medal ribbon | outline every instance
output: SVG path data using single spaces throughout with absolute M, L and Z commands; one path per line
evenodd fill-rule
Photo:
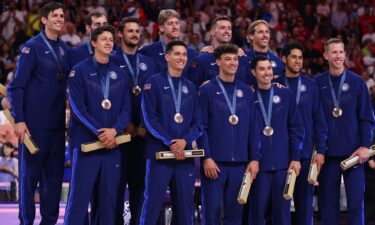
M 95 54 L 94 53 L 92 49 L 91 43 L 89 42 L 87 43 L 86 43 L 88 50 L 90 54 L 91 55 Z
M 234 90 L 232 98 L 232 104 L 230 101 L 227 93 L 225 88 L 224 87 L 220 79 L 219 80 L 219 76 L 216 76 L 216 79 L 223 93 L 227 104 L 230 110 L 231 114 L 231 115 L 235 115 L 236 107 L 236 94 L 237 88 L 236 90 L 236 85 L 234 86 Z
M 40 36 L 41 36 L 44 42 L 47 46 L 51 52 L 54 58 L 60 74 L 62 74 L 64 76 L 63 70 L 61 64 L 61 56 L 62 55 L 58 54 L 58 57 L 56 53 L 47 39 L 45 35 L 42 30 L 42 32 L 40 32 Z
M 274 93 L 274 89 L 272 85 L 271 86 L 269 99 L 268 112 L 268 116 L 265 110 L 264 103 L 261 96 L 259 88 L 257 91 L 258 98 L 260 105 L 262 113 L 263 118 L 266 125 L 266 126 L 270 126 L 271 122 L 272 114 L 272 105 Z
M 301 93 L 301 78 L 302 77 L 298 76 L 298 83 L 297 87 L 296 100 L 297 105 L 299 104 Z M 290 86 L 290 85 L 286 76 L 285 77 L 285 83 L 287 87 L 291 89 Z
M 328 76 L 328 77 L 330 88 L 331 93 L 334 105 L 336 106 L 334 107 L 339 107 L 340 99 L 342 91 L 342 88 L 345 81 L 346 75 L 346 71 L 345 69 L 341 78 L 337 95 L 337 97 L 335 92 L 334 90 L 331 75 Z
M 110 80 L 110 76 L 109 71 L 108 73 L 109 68 L 107 69 L 106 74 L 105 76 L 101 74 L 99 69 L 98 64 L 95 58 L 95 56 L 93 56 L 93 63 L 99 75 L 101 82 L 102 91 L 104 99 L 109 99 L 109 90 Z
M 139 56 L 140 55 L 136 54 L 136 58 L 135 73 L 132 66 L 126 54 L 124 53 L 123 52 L 123 57 L 127 66 L 132 77 L 132 78 L 134 85 L 134 86 L 138 86 L 139 70 Z
M 179 79 L 178 88 L 177 93 L 178 91 L 177 98 L 176 95 L 176 91 L 174 87 L 174 85 L 172 79 L 170 75 L 168 75 L 168 81 L 170 85 L 174 102 L 175 106 L 176 113 L 180 113 L 181 104 L 182 86 L 181 78 Z

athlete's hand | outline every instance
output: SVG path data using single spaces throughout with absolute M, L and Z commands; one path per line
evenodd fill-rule
M 127 127 L 126 129 L 126 133 L 130 134 L 132 138 L 136 136 L 136 132 L 134 123 L 132 123 L 130 122 Z
M 200 52 L 201 53 L 205 52 L 209 53 L 213 53 L 214 49 L 213 46 L 206 46 L 202 48 Z
M 21 143 L 23 143 L 25 135 L 26 132 L 29 136 L 31 136 L 28 128 L 27 127 L 26 123 L 24 122 L 19 122 L 14 125 L 14 132 L 19 141 L 21 141 Z
M 184 160 L 186 158 L 185 155 L 185 151 L 184 151 L 187 144 L 187 142 L 183 139 L 175 139 L 171 142 L 174 143 L 170 146 L 170 150 L 175 154 L 176 158 L 176 160 Z
M 325 156 L 322 154 L 318 153 L 314 156 L 313 163 L 316 163 L 317 165 L 317 169 L 319 173 L 321 169 L 321 168 L 325 162 Z
M 117 135 L 117 131 L 113 128 L 102 128 L 97 131 L 101 132 L 101 133 L 98 137 L 100 141 L 104 144 L 107 149 L 111 149 L 117 147 L 117 145 L 115 141 L 115 136 Z
M 251 172 L 251 182 L 256 179 L 257 174 L 259 171 L 259 161 L 256 161 L 254 160 L 252 161 L 248 164 L 246 169 L 245 174 L 249 172 Z
M 214 180 L 218 178 L 218 173 L 221 172 L 219 168 L 215 162 L 212 158 L 208 158 L 203 161 L 203 165 L 206 178 L 207 177 Z
M 292 169 L 294 170 L 297 176 L 298 176 L 301 168 L 301 165 L 299 161 L 291 161 L 289 165 L 288 171 L 290 171 Z
M 353 153 L 351 156 L 358 156 L 359 158 L 359 163 L 362 164 L 368 160 L 369 158 L 369 149 L 365 147 L 361 147 L 363 146 L 360 147 L 354 152 Z

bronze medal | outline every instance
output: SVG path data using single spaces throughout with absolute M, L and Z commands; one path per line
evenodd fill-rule
M 108 99 L 104 99 L 101 104 L 103 109 L 108 110 L 111 108 L 111 101 Z
M 333 116 L 337 118 L 341 116 L 342 116 L 343 111 L 342 110 L 342 109 L 338 107 L 334 107 L 333 111 L 332 112 Z
M 180 113 L 176 113 L 174 116 L 174 121 L 179 124 L 183 123 L 183 117 Z
M 263 130 L 263 134 L 266 136 L 272 136 L 274 132 L 273 128 L 270 126 L 266 126 Z
M 237 115 L 233 114 L 229 117 L 229 123 L 232 125 L 237 125 L 239 121 L 239 119 Z
M 142 90 L 141 90 L 140 86 L 137 85 L 132 88 L 132 92 L 135 96 L 139 96 Z

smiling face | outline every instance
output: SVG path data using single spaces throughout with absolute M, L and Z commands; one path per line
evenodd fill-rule
M 344 67 L 344 62 L 346 55 L 343 43 L 332 43 L 328 45 L 326 50 L 324 53 L 324 58 L 328 61 L 330 69 L 331 68 L 337 70 L 343 69 Z
M 111 32 L 105 31 L 98 36 L 96 41 L 92 40 L 91 43 L 95 49 L 95 53 L 97 53 L 105 55 L 109 55 L 112 51 L 114 43 L 113 36 Z
M 219 43 L 228 43 L 231 41 L 232 35 L 232 26 L 230 21 L 224 20 L 218 20 L 211 30 L 210 32 L 213 38 L 214 39 Z
M 91 25 L 86 25 L 86 29 L 87 33 L 91 34 L 93 30 L 94 30 L 100 26 L 108 25 L 108 22 L 106 16 L 102 15 L 103 16 L 95 17 L 97 16 L 92 16 L 91 18 L 92 22 Z
M 264 60 L 262 61 L 258 61 L 257 65 L 256 65 L 255 69 L 252 69 L 252 72 L 256 78 L 259 86 L 265 86 L 271 84 L 273 77 L 273 72 L 271 64 L 272 63 L 268 60 Z
M 176 71 L 182 71 L 184 68 L 186 64 L 187 60 L 187 50 L 184 46 L 178 45 L 172 47 L 174 48 L 169 52 L 165 54 L 165 58 L 167 62 L 169 68 Z
M 125 24 L 123 31 L 118 33 L 118 34 L 122 41 L 125 45 L 130 47 L 134 47 L 138 46 L 140 38 L 140 28 L 138 24 L 134 22 L 129 22 Z
M 256 46 L 261 49 L 267 48 L 270 38 L 270 31 L 267 25 L 263 23 L 259 23 L 254 29 L 254 33 L 253 34 L 249 34 L 249 37 L 252 42 L 253 45 Z
M 285 62 L 286 70 L 289 72 L 296 75 L 300 73 L 301 69 L 302 69 L 303 61 L 302 51 L 299 49 L 291 49 L 290 52 L 286 58 L 284 55 L 283 60 L 284 64 Z
M 221 55 L 220 59 L 217 59 L 216 62 L 220 69 L 220 74 L 222 74 L 225 76 L 234 76 L 238 68 L 238 54 L 229 53 L 225 53 Z
M 55 33 L 59 33 L 61 31 L 64 24 L 64 14 L 63 9 L 59 8 L 48 13 L 48 17 L 42 17 L 41 20 L 44 25 L 47 32 Z

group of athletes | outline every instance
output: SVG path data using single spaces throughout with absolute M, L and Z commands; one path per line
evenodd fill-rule
M 195 159 L 185 157 L 185 150 L 204 149 L 205 153 L 200 166 L 202 210 L 204 224 L 240 224 L 263 225 L 268 214 L 275 225 L 290 225 L 290 201 L 283 198 L 287 170 L 293 170 L 298 174 L 294 194 L 297 225 L 313 225 L 313 186 L 306 181 L 311 160 L 319 166 L 319 196 L 322 225 L 339 225 L 341 174 L 344 179 L 348 204 L 348 225 L 364 225 L 364 164 L 368 159 L 375 121 L 368 91 L 362 78 L 344 67 L 345 53 L 343 41 L 334 37 L 324 44 L 324 57 L 328 62 L 330 70 L 311 79 L 301 73 L 303 62 L 303 47 L 297 43 L 286 44 L 280 58 L 269 51 L 270 28 L 265 20 L 255 20 L 248 28 L 247 35 L 252 47 L 248 52 L 230 43 L 232 36 L 232 23 L 228 16 L 220 16 L 212 21 L 210 31 L 213 43 L 198 53 L 179 40 L 180 30 L 180 16 L 174 9 L 161 10 L 158 19 L 161 40 L 138 50 L 141 34 L 139 21 L 135 18 L 123 18 L 117 30 L 108 25 L 106 15 L 94 12 L 88 16 L 86 29 L 92 41 L 70 49 L 58 38 L 64 23 L 64 12 L 62 4 L 53 2 L 45 4 L 41 10 L 41 21 L 44 27 L 40 33 L 22 45 L 15 78 L 7 88 L 15 123 L 15 132 L 20 141 L 20 169 L 19 218 L 21 224 L 33 224 L 35 216 L 34 193 L 39 186 L 41 224 L 55 224 L 58 218 L 61 188 L 64 166 L 65 120 L 65 102 L 68 95 L 71 114 L 68 132 L 72 163 L 72 174 L 69 197 L 64 220 L 65 225 L 100 224 L 123 224 L 123 214 L 125 187 L 129 187 L 131 218 L 131 224 L 156 225 L 167 189 L 170 189 L 173 213 L 172 224 L 194 224 Z M 250 171 L 252 184 L 247 207 L 239 204 L 237 198 L 243 176 Z M 345 171 L 340 170 L 340 162 L 350 156 L 359 156 L 360 165 Z M 37 154 L 31 154 L 22 142 L 28 133 L 41 149 Z M 80 145 L 99 140 L 106 148 L 85 154 Z M 114 138 L 124 132 L 133 136 L 130 143 L 119 146 Z M 157 160 L 154 155 L 160 151 L 173 151 L 175 159 Z M 139 130 L 146 129 L 145 137 Z

